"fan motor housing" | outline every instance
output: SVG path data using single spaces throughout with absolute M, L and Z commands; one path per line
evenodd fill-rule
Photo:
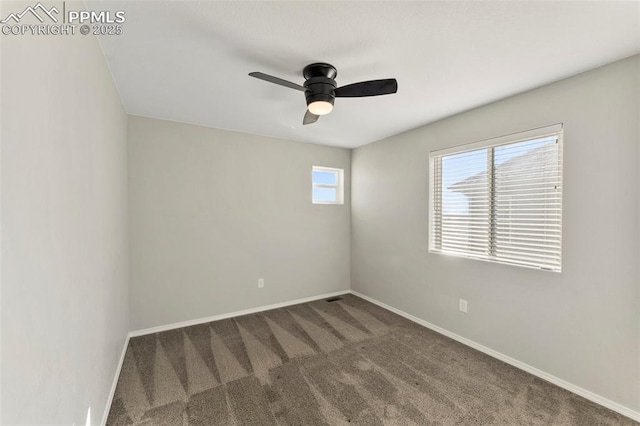
M 337 85 L 334 79 L 337 75 L 337 69 L 328 63 L 314 63 L 305 67 L 303 71 L 303 75 L 306 80 L 304 86 L 306 89 L 305 93 L 307 105 L 317 101 L 323 101 L 331 103 L 333 106 L 335 99 L 335 90 Z

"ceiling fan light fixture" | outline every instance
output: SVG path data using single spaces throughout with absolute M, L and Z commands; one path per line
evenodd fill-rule
M 333 104 L 327 101 L 313 101 L 308 106 L 308 110 L 313 114 L 318 116 L 323 115 L 329 114 L 333 108 Z
M 364 81 L 339 87 L 336 83 L 337 71 L 335 67 L 326 63 L 312 63 L 303 69 L 304 84 L 301 85 L 266 74 L 259 72 L 250 72 L 249 76 L 275 84 L 304 92 L 307 105 L 307 110 L 303 119 L 303 126 L 317 122 L 319 117 L 332 112 L 335 99 L 340 97 L 355 98 L 385 95 L 396 93 L 398 88 L 396 79 L 387 79 Z

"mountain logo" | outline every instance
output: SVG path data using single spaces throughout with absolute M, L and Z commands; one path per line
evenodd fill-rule
M 34 6 L 29 6 L 20 13 L 11 13 L 4 19 L 0 21 L 1 24 L 5 24 L 12 20 L 16 22 L 14 23 L 19 23 L 20 21 L 25 15 L 30 14 L 34 16 L 42 23 L 46 20 L 43 18 L 47 17 L 57 24 L 58 20 L 54 15 L 59 13 L 59 10 L 55 6 L 48 10 L 43 4 L 39 2 Z

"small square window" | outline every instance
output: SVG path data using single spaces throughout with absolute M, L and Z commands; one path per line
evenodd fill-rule
M 312 171 L 312 202 L 315 204 L 343 204 L 343 170 L 339 169 L 317 166 L 313 166 Z

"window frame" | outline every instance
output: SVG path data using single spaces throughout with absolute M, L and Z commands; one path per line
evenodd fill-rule
M 344 169 L 335 168 L 323 166 L 312 166 L 311 175 L 311 192 L 312 204 L 339 205 L 344 205 Z M 313 196 L 313 190 L 316 188 L 328 188 L 335 189 L 336 193 L 336 197 L 335 201 L 315 200 Z M 313 172 L 330 172 L 336 174 L 336 184 L 314 183 Z
M 429 156 L 429 182 L 428 186 L 429 192 L 428 217 L 428 253 L 478 260 L 487 262 L 503 264 L 554 272 L 562 273 L 562 257 L 563 202 L 563 123 L 551 125 L 511 134 L 483 140 L 430 151 Z M 560 177 L 559 200 L 560 207 L 559 251 L 559 266 L 555 268 L 540 266 L 535 266 L 496 256 L 491 246 L 495 244 L 496 238 L 495 225 L 490 217 L 487 227 L 488 238 L 487 242 L 489 246 L 487 254 L 483 255 L 476 255 L 472 253 L 452 252 L 435 247 L 436 243 L 435 197 L 436 173 L 435 161 L 437 157 L 463 153 L 483 149 L 493 148 L 553 136 L 557 137 L 558 149 L 558 173 Z M 490 197 L 488 201 L 490 210 L 496 199 L 495 190 L 495 180 L 488 182 Z M 494 153 L 491 149 L 487 154 L 488 162 L 490 156 L 489 152 Z M 493 154 L 490 159 L 493 163 Z M 491 168 L 495 167 L 492 163 Z

